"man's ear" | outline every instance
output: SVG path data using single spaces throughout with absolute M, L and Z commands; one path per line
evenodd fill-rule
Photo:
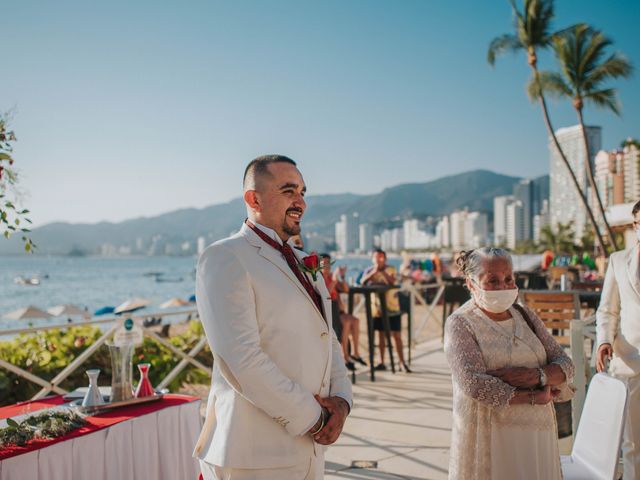
M 244 192 L 244 200 L 247 205 L 253 210 L 257 212 L 261 211 L 261 207 L 256 190 L 248 190 Z

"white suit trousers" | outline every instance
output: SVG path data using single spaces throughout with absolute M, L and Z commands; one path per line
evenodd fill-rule
M 322 480 L 324 477 L 324 455 L 321 453 L 316 456 L 312 457 L 305 463 L 291 467 L 267 469 L 247 469 L 225 468 L 210 464 L 200 460 L 201 471 L 204 480 Z

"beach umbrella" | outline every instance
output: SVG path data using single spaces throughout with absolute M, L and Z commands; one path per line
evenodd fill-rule
M 189 302 L 180 298 L 176 297 L 174 297 L 161 304 L 160 307 L 162 309 L 185 306 L 185 305 L 189 305 Z
M 49 313 L 34 306 L 31 305 L 26 307 L 15 310 L 6 314 L 5 317 L 8 319 L 14 320 L 31 319 L 48 318 L 53 317 Z
M 115 314 L 129 313 L 143 308 L 150 304 L 150 300 L 142 298 L 133 298 L 126 301 L 114 309 Z
M 190 303 L 194 303 L 196 302 L 196 298 L 195 294 L 193 295 L 191 295 L 188 300 Z
M 113 313 L 115 309 L 115 307 L 111 306 L 105 306 L 95 311 L 94 314 L 96 316 L 104 315 L 105 314 Z
M 50 315 L 57 316 L 87 316 L 89 315 L 87 311 L 76 306 L 71 304 L 63 304 L 52 307 L 47 310 Z

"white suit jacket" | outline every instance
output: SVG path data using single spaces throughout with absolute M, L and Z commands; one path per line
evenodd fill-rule
M 615 354 L 610 363 L 610 373 L 620 377 L 630 377 L 640 374 L 640 293 L 639 248 L 637 244 L 633 249 L 613 253 L 610 257 L 602 292 L 600 304 L 596 314 L 597 325 L 596 329 L 598 346 L 604 343 L 611 343 Z
M 194 452 L 195 456 L 213 465 L 235 468 L 278 468 L 306 462 L 319 446 L 306 433 L 319 418 L 321 409 L 314 396 L 340 396 L 352 404 L 351 389 L 340 347 L 332 328 L 330 297 L 321 274 L 312 283 L 322 297 L 326 321 L 279 251 L 265 242 L 244 224 L 241 231 L 233 236 L 210 245 L 200 256 L 197 269 L 196 294 L 198 311 L 214 356 L 214 368 L 205 422 Z M 296 251 L 300 260 L 307 255 Z

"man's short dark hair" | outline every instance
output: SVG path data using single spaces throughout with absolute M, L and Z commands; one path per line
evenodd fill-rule
M 331 258 L 330 254 L 326 253 L 322 253 L 318 256 L 322 259 L 326 259 L 331 260 Z
M 386 259 L 386 255 L 387 256 L 385 251 L 380 248 L 375 248 L 374 250 L 374 254 L 381 254 L 385 256 Z
M 247 184 L 247 180 L 252 178 L 255 184 L 257 178 L 272 174 L 268 171 L 268 166 L 275 163 L 288 163 L 294 166 L 297 166 L 296 162 L 290 158 L 283 155 L 271 154 L 273 155 L 266 155 L 260 156 L 252 160 L 246 167 L 243 178 L 243 187 L 246 188 Z
M 635 203 L 632 209 L 632 215 L 634 218 L 636 214 L 639 210 L 640 212 L 640 201 L 639 201 Z

